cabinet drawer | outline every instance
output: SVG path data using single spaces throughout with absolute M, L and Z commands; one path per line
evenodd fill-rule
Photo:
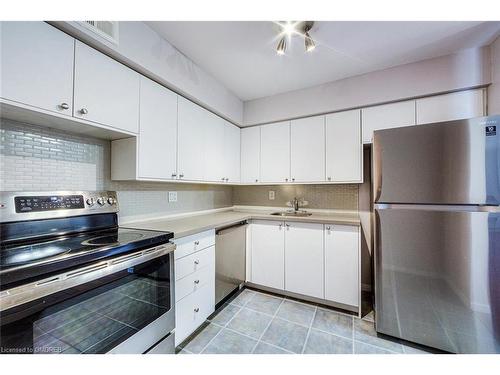
M 215 230 L 211 230 L 199 233 L 174 240 L 174 242 L 177 246 L 174 255 L 176 260 L 208 247 L 215 245 Z
M 176 347 L 184 340 L 205 321 L 208 316 L 214 311 L 215 299 L 214 282 L 202 287 L 193 293 L 176 303 L 176 324 L 175 341 Z
M 175 296 L 176 302 L 182 299 L 188 295 L 200 289 L 204 286 L 210 281 L 215 279 L 215 274 L 213 266 L 213 262 L 211 265 L 206 266 L 199 270 L 177 281 L 175 285 Z
M 214 264 L 215 246 L 208 247 L 210 248 L 202 250 L 178 260 L 175 261 L 175 277 L 176 281 L 181 279 L 188 275 L 193 273 L 209 265 L 213 267 Z

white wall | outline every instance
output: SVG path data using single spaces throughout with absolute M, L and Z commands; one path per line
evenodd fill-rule
M 491 80 L 491 73 L 489 48 L 487 47 L 468 49 L 455 54 L 421 61 L 344 79 L 312 87 L 245 102 L 243 126 L 259 124 L 359 107 L 455 90 L 489 84 Z
M 54 25 L 120 61 L 149 76 L 177 92 L 234 123 L 241 124 L 243 120 L 243 103 L 239 98 L 183 54 L 143 22 L 124 22 L 119 22 L 119 42 L 118 46 L 106 41 L 99 42 L 89 37 L 89 33 L 86 29 L 74 22 L 50 22 Z
M 500 115 L 500 36 L 490 45 L 491 61 L 491 78 L 492 84 L 489 88 L 488 93 L 488 114 L 493 115 Z

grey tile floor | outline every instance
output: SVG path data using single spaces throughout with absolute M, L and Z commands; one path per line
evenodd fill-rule
M 362 319 L 330 309 L 312 304 L 248 289 L 244 290 L 213 314 L 193 336 L 181 345 L 179 354 L 297 354 L 301 353 L 310 354 L 427 354 L 421 348 L 411 347 L 396 340 L 390 340 L 376 335 L 372 313 Z

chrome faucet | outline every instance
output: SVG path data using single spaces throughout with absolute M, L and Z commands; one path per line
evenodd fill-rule
M 297 197 L 294 197 L 292 201 L 291 202 L 291 203 L 293 206 L 295 212 L 297 212 L 299 209 L 299 201 Z

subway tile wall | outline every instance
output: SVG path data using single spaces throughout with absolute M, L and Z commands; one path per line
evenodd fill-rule
M 0 191 L 101 190 L 117 190 L 120 204 L 120 217 L 151 215 L 162 215 L 232 206 L 232 190 L 231 186 L 186 184 L 110 181 L 110 141 L 79 135 L 74 135 L 63 131 L 1 119 L 0 124 Z M 178 191 L 178 201 L 169 203 L 167 197 L 169 191 Z
M 286 207 L 288 203 L 295 197 L 302 198 L 309 203 L 303 208 L 322 209 L 358 210 L 358 184 L 319 184 L 317 185 L 298 185 L 254 186 L 235 186 L 233 189 L 233 205 L 240 205 L 264 206 L 281 207 Z M 275 191 L 275 199 L 270 201 L 269 197 L 269 191 Z

